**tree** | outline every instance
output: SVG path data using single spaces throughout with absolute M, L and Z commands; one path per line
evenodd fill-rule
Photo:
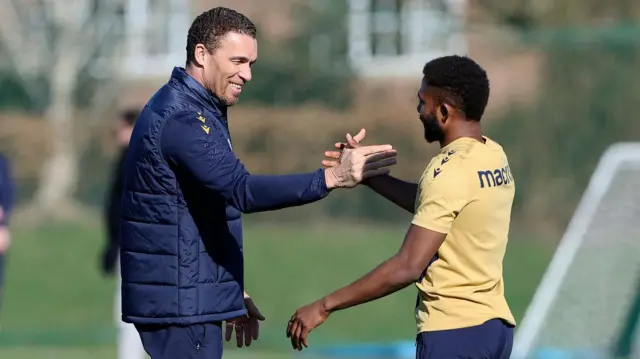
M 309 103 L 314 103 L 333 108 L 344 109 L 351 104 L 352 96 L 350 87 L 346 85 L 353 75 L 348 59 L 346 19 L 347 7 L 346 1 L 312 1 L 295 5 L 293 18 L 296 29 L 295 35 L 285 39 L 279 39 L 277 43 L 266 39 L 259 39 L 261 46 L 260 60 L 255 65 L 255 73 L 260 74 L 252 80 L 244 101 L 275 106 L 296 106 Z
M 118 1 L 80 0 L 0 0 L 0 32 L 3 49 L 10 55 L 13 66 L 32 102 L 32 106 L 42 113 L 50 131 L 51 149 L 44 163 L 38 189 L 34 198 L 34 207 L 48 214 L 59 213 L 61 208 L 68 208 L 73 202 L 73 194 L 78 178 L 79 149 L 75 140 L 75 117 L 78 87 L 84 77 L 92 70 L 93 60 L 117 45 L 120 13 Z M 114 98 L 113 84 L 118 77 L 110 73 L 115 66 L 108 60 L 99 71 L 104 76 L 95 80 L 98 84 L 88 105 L 95 118 Z
M 637 66 L 640 56 L 640 47 L 637 43 L 640 27 L 631 18 L 640 18 L 640 2 L 631 0 L 615 0 L 608 2 L 589 0 L 545 1 L 531 0 L 516 0 L 509 2 L 497 0 L 484 0 L 479 2 L 489 16 L 522 35 L 521 40 L 528 50 L 534 48 L 545 56 L 543 71 L 540 75 L 542 84 L 535 105 L 524 108 L 514 108 L 500 120 L 492 122 L 491 132 L 510 153 L 511 167 L 519 183 L 513 210 L 520 214 L 526 223 L 546 223 L 558 229 L 565 227 L 603 151 L 613 142 L 637 140 L 640 128 L 629 116 L 635 113 L 636 100 L 640 95 Z

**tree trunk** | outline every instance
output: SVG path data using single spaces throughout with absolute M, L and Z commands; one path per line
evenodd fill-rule
M 74 137 L 74 90 L 76 86 L 78 70 L 78 59 L 71 50 L 70 53 L 61 53 L 53 66 L 51 76 L 51 88 L 50 103 L 45 115 L 46 120 L 52 132 L 50 136 L 52 143 L 50 154 L 43 165 L 43 171 L 35 201 L 36 209 L 45 214 L 61 214 L 57 211 L 68 209 L 73 202 L 73 194 L 75 190 L 78 178 L 79 157 L 76 151 Z

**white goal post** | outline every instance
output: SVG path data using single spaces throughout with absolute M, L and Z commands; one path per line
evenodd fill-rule
M 517 330 L 511 359 L 519 359 L 563 357 L 570 358 L 575 356 L 557 353 L 585 350 L 579 357 L 593 357 L 604 358 L 610 355 L 611 349 L 628 309 L 633 306 L 635 286 L 640 277 L 640 143 L 615 143 L 604 152 L 596 168 L 533 298 Z M 541 354 L 547 348 L 546 354 Z

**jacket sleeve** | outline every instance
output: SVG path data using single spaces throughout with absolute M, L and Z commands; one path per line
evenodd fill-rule
M 11 171 L 11 167 L 9 161 L 4 156 L 0 156 L 0 205 L 2 208 L 3 215 L 0 219 L 0 226 L 4 226 L 8 225 L 14 204 L 15 187 Z
M 162 154 L 170 165 L 186 174 L 221 196 L 229 203 L 243 213 L 260 212 L 308 204 L 324 198 L 328 193 L 325 181 L 323 168 L 310 173 L 287 175 L 251 175 L 231 150 L 231 146 L 224 134 L 212 127 L 207 134 L 196 113 L 188 112 L 174 115 L 168 119 L 162 132 L 161 147 Z

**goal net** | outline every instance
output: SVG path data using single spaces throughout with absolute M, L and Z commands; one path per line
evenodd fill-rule
M 512 359 L 545 359 L 640 358 L 640 330 L 636 330 L 640 308 L 640 143 L 618 143 L 609 148 L 601 158 L 597 167 L 567 229 L 523 319 L 517 329 Z

